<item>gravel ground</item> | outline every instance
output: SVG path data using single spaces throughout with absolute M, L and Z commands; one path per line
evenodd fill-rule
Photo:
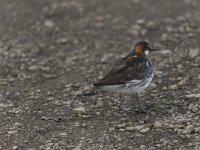
M 115 149 L 124 150 L 149 149 L 147 150 L 176 149 L 185 150 L 200 149 L 200 62 L 200 48 L 199 44 L 200 36 L 200 4 L 198 0 L 170 0 L 166 1 L 144 0 L 57 0 L 0 0 L 0 121 L 0 149 L 5 150 L 69 150 L 111 150 Z M 133 43 L 139 39 L 149 40 L 152 47 L 161 48 L 163 52 L 151 54 L 150 57 L 155 67 L 155 74 L 152 84 L 141 97 L 142 101 L 148 105 L 153 109 L 146 114 L 136 112 L 137 107 L 134 100 L 124 95 L 121 100 L 118 95 L 101 91 L 92 87 L 92 83 L 102 77 L 109 69 L 115 59 L 127 54 Z

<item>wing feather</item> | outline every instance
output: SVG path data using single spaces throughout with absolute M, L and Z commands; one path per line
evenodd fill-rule
M 115 62 L 110 72 L 106 74 L 106 76 L 98 82 L 93 85 L 99 86 L 102 85 L 110 85 L 123 84 L 129 81 L 134 80 L 142 80 L 147 76 L 148 72 L 148 68 L 147 68 L 145 56 L 127 55 L 127 56 L 120 59 Z

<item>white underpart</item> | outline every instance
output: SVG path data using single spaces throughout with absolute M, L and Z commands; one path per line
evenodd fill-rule
M 145 51 L 146 56 L 147 55 L 149 54 L 149 50 L 147 48 Z
M 112 85 L 103 86 L 103 88 L 112 92 L 123 94 L 132 95 L 136 93 L 138 93 L 138 94 L 144 91 L 149 85 L 153 77 L 153 72 L 149 77 L 144 80 L 136 80 L 128 81 L 128 82 L 124 84 Z

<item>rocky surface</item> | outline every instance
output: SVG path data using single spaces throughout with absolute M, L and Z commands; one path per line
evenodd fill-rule
M 147 1 L 143 0 L 117 0 L 113 1 L 103 0 L 43 0 L 39 1 L 33 0 L 0 0 L 0 7 L 0 136 L 0 149 L 17 150 L 59 150 L 63 149 L 76 150 L 90 150 L 137 149 L 159 150 L 164 149 L 200 149 L 200 58 L 200 48 L 199 44 L 200 32 L 200 13 L 199 9 L 200 5 L 198 0 L 175 0 L 161 1 L 151 0 Z M 155 67 L 155 74 L 152 84 L 141 97 L 144 103 L 152 108 L 147 114 L 137 113 L 137 107 L 135 101 L 124 95 L 120 100 L 119 95 L 105 92 L 93 88 L 92 83 L 102 77 L 109 69 L 115 59 L 127 54 L 133 43 L 139 39 L 149 40 L 152 47 L 163 49 L 160 53 L 151 53 L 150 57 Z

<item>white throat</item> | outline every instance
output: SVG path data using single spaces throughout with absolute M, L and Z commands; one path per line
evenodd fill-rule
M 149 50 L 145 50 L 145 54 L 148 55 L 149 54 Z

